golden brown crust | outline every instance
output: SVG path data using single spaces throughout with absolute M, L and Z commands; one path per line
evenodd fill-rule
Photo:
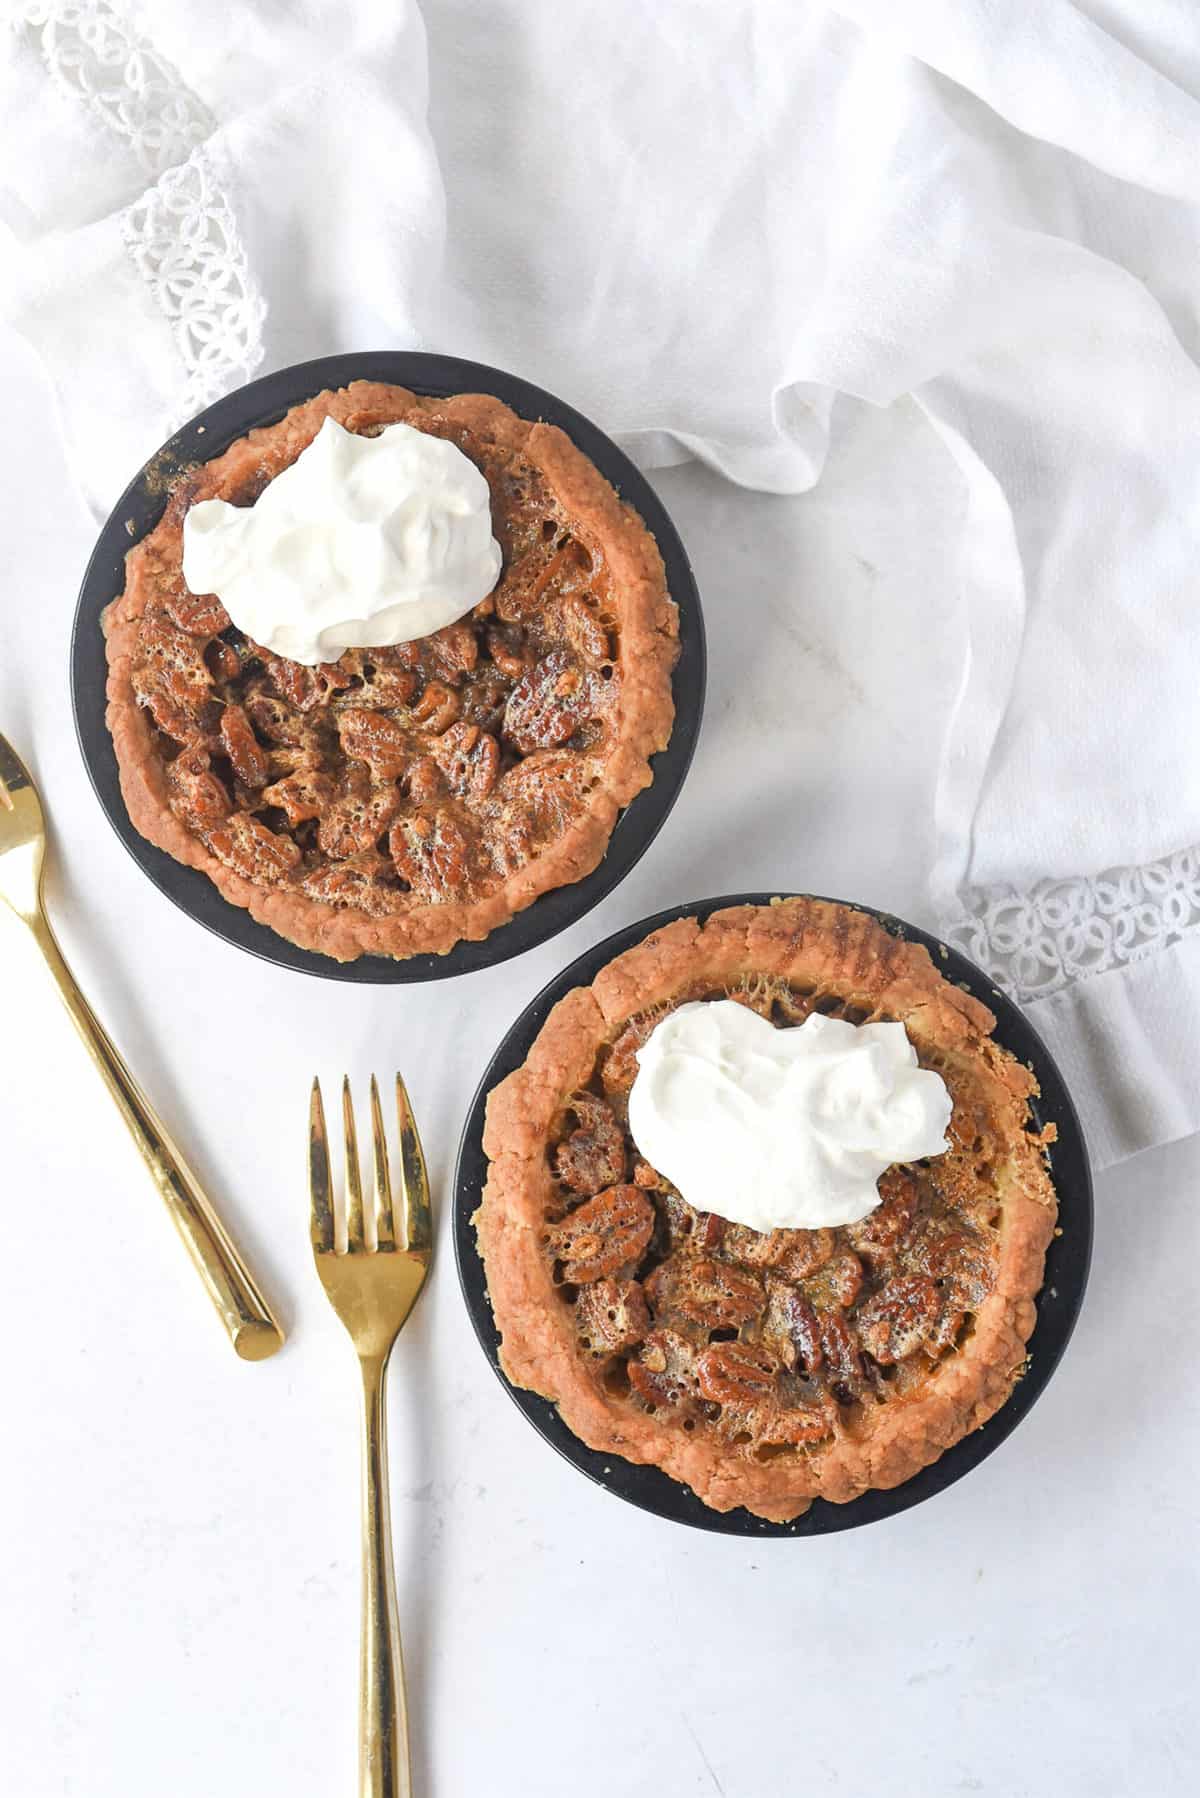
M 422 953 L 446 953 L 460 940 L 481 940 L 547 891 L 581 880 L 601 862 L 619 813 L 652 779 L 649 758 L 667 745 L 674 717 L 671 676 L 678 651 L 678 612 L 667 592 L 661 556 L 641 519 L 558 427 L 524 420 L 492 396 L 475 394 L 434 401 L 385 384 L 358 381 L 294 407 L 280 423 L 255 429 L 213 461 L 179 478 L 192 483 L 192 499 L 232 491 L 265 469 L 270 477 L 288 464 L 328 417 L 360 430 L 401 417 L 419 425 L 424 415 L 521 454 L 537 469 L 570 519 L 602 546 L 620 609 L 616 656 L 619 688 L 610 749 L 580 810 L 561 834 L 482 897 L 412 905 L 382 918 L 315 900 L 289 886 L 251 882 L 220 859 L 171 810 L 156 729 L 138 699 L 130 673 L 140 624 L 161 560 L 181 558 L 183 507 L 170 505 L 160 525 L 128 553 L 126 589 L 103 615 L 109 670 L 107 720 L 117 756 L 122 793 L 131 821 L 143 836 L 181 862 L 204 871 L 226 898 L 291 942 L 345 962 L 366 953 L 399 958 Z
M 804 1511 L 815 1496 L 843 1503 L 871 1488 L 891 1488 L 909 1478 L 993 1414 L 1007 1399 L 1022 1367 L 1058 1206 L 1040 1142 L 1027 1131 L 1034 1077 L 991 1038 L 995 1020 L 987 1008 L 943 978 L 923 948 L 894 937 L 866 914 L 825 902 L 799 899 L 736 908 L 670 924 L 605 966 L 589 987 L 572 991 L 550 1013 L 523 1066 L 498 1085 L 489 1098 L 484 1136 L 490 1171 L 475 1221 L 501 1344 L 501 1364 L 510 1380 L 553 1399 L 571 1430 L 591 1448 L 662 1467 L 718 1511 L 740 1506 L 768 1519 L 786 1521 Z M 556 1288 L 542 1245 L 545 1221 L 556 1195 L 546 1144 L 568 1098 L 591 1079 L 600 1053 L 630 1017 L 694 991 L 698 974 L 708 981 L 768 974 L 838 995 L 860 1011 L 903 1021 L 922 1060 L 965 1082 L 990 1112 L 1001 1153 L 993 1177 L 999 1212 L 995 1283 L 978 1308 L 971 1336 L 908 1395 L 858 1415 L 826 1441 L 762 1462 L 739 1455 L 703 1427 L 686 1433 L 678 1424 L 604 1388 L 596 1363 L 581 1355 L 571 1311 Z

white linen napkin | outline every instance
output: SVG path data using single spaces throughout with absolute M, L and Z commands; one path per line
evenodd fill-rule
M 734 481 L 788 495 L 819 480 L 838 392 L 884 406 L 913 395 L 963 483 L 956 572 L 962 595 L 964 667 L 936 793 L 939 850 L 930 895 L 942 928 L 1026 1006 L 1078 1093 L 1098 1164 L 1200 1127 L 1200 739 L 1193 719 L 1200 658 L 1191 597 L 1200 517 L 1200 44 L 1191 0 L 845 0 L 837 9 L 785 0 L 725 4 L 460 0 L 381 4 L 87 0 L 21 0 L 8 33 L 1 216 L 14 240 L 3 308 L 46 354 L 83 485 L 99 509 L 173 424 L 256 370 L 347 347 L 421 346 L 498 362 L 565 394 L 651 466 L 697 455 Z

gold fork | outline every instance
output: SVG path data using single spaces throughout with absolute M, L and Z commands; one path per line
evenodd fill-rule
M 264 1359 L 283 1345 L 283 1333 L 239 1253 L 189 1168 L 80 991 L 52 932 L 41 898 L 46 834 L 42 805 L 27 771 L 6 739 L 0 734 L 0 897 L 28 928 L 47 963 L 63 1001 L 93 1061 L 102 1076 L 166 1205 L 239 1356 L 250 1361 Z
M 348 1332 L 360 1362 L 363 1396 L 362 1512 L 363 1548 L 360 1677 L 360 1798 L 412 1798 L 405 1687 L 395 1593 L 388 1486 L 385 1398 L 385 1373 L 391 1350 L 424 1284 L 432 1254 L 432 1225 L 428 1182 L 422 1148 L 402 1077 L 396 1074 L 396 1098 L 400 1135 L 401 1233 L 397 1240 L 385 1134 L 377 1082 L 372 1074 L 370 1085 L 374 1165 L 373 1206 L 365 1215 L 352 1099 L 348 1078 L 342 1088 L 345 1153 L 345 1232 L 337 1230 L 325 1120 L 319 1082 L 314 1079 L 310 1109 L 309 1152 L 312 1245 L 317 1272 L 332 1306 Z

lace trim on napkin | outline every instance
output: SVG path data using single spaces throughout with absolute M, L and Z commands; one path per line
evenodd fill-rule
M 999 987 L 1021 1003 L 1044 997 L 1075 981 L 1135 962 L 1200 930 L 1200 845 L 1143 866 L 1109 870 L 1094 878 L 1043 880 L 1024 892 L 1008 886 L 968 889 L 962 896 L 964 912 L 947 926 L 944 936 L 985 970 Z
M 117 0 L 29 0 L 19 11 L 27 27 L 36 28 L 43 59 L 57 87 L 81 101 L 128 145 L 153 185 L 119 217 L 126 248 L 173 332 L 187 380 L 169 424 L 177 425 L 252 374 L 263 358 L 262 329 L 267 307 L 252 276 L 230 200 L 203 145 L 218 126 L 210 110 L 136 28 Z
M 214 131 L 216 122 L 208 108 L 183 82 L 172 65 L 143 38 L 116 0 L 28 0 L 18 11 L 26 24 L 40 29 L 40 48 L 48 70 L 58 89 L 86 103 L 92 112 L 127 143 L 143 169 L 152 179 L 179 162 Z
M 219 187 L 206 151 L 197 148 L 183 165 L 169 170 L 122 215 L 122 232 L 127 248 L 173 330 L 187 374 L 187 383 L 171 424 L 181 423 L 253 373 L 263 357 L 262 328 L 267 308 L 252 278 L 231 206 Z

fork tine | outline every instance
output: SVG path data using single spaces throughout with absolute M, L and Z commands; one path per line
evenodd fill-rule
M 334 1249 L 334 1217 L 332 1201 L 332 1184 L 325 1118 L 319 1080 L 314 1078 L 310 1104 L 309 1147 L 309 1174 L 311 1207 L 310 1234 L 313 1250 L 318 1253 L 332 1253 Z
M 349 1078 L 344 1076 L 342 1094 L 345 1147 L 345 1178 L 347 1245 L 349 1251 L 362 1251 L 365 1247 L 361 1176 L 354 1113 Z
M 383 1121 L 377 1080 L 373 1073 L 370 1080 L 370 1098 L 372 1122 L 374 1170 L 374 1196 L 377 1243 L 380 1248 L 393 1248 L 395 1244 L 395 1228 L 387 1142 Z
M 396 1073 L 396 1098 L 400 1132 L 400 1171 L 403 1218 L 403 1247 L 413 1252 L 429 1254 L 432 1246 L 432 1223 L 427 1172 L 421 1144 L 403 1076 Z

